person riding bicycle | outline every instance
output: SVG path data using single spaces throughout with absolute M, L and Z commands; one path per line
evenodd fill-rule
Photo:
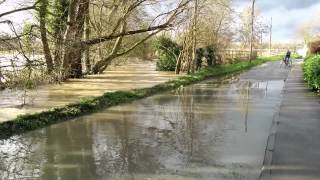
M 291 51 L 288 49 L 285 56 L 285 61 L 287 65 L 291 57 Z
M 291 52 L 288 48 L 288 50 L 283 61 L 284 61 L 284 63 L 288 66 L 290 62 L 291 54 Z

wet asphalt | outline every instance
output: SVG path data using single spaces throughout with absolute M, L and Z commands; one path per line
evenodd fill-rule
M 274 130 L 269 150 L 271 151 L 270 155 L 268 158 L 263 175 L 263 180 L 316 180 L 320 179 L 320 128 L 320 96 L 311 91 L 307 86 L 303 80 L 302 64 L 302 60 L 294 65 L 285 84 L 283 99 L 280 108 L 279 113 L 276 118 L 274 125 Z

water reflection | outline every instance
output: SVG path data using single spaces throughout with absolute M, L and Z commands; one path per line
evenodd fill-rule
M 0 174 L 1 179 L 12 179 L 27 178 L 34 177 L 32 178 L 40 177 L 42 164 L 45 163 L 45 157 L 42 153 L 38 154 L 40 149 L 42 151 L 45 139 L 41 138 L 37 138 L 37 136 L 31 138 L 29 137 L 14 136 L 9 139 L 0 141 L 0 146 L 1 158 L 0 165 Z M 33 134 L 36 135 L 37 133 Z
M 242 79 L 240 75 L 223 79 L 210 80 L 192 86 L 149 98 L 126 105 L 117 107 L 72 121 L 55 125 L 48 128 L 13 137 L 7 140 L 0 141 L 0 173 L 4 179 L 15 179 L 29 177 L 45 179 L 120 179 L 127 180 L 138 179 L 244 179 L 248 180 L 257 178 L 261 167 L 266 140 L 273 116 L 280 102 L 283 80 L 262 81 Z

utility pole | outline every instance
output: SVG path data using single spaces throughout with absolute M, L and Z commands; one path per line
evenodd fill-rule
M 269 46 L 269 55 L 271 56 L 272 42 L 272 30 L 273 26 L 272 28 L 273 24 L 273 21 L 271 16 L 270 29 L 270 33 Z
M 251 15 L 251 33 L 250 37 L 251 35 L 250 40 L 250 56 L 249 61 L 251 64 L 251 62 L 253 58 L 253 48 L 254 32 L 254 19 L 255 13 L 254 15 L 255 7 L 255 0 L 252 0 L 252 4 Z
M 193 20 L 192 41 L 193 39 L 192 46 L 193 50 L 192 55 L 192 62 L 191 66 L 192 64 L 191 71 L 194 72 L 195 70 L 195 63 L 196 53 L 197 37 L 196 39 L 197 31 L 197 22 L 198 6 L 198 0 L 194 0 L 194 5 Z

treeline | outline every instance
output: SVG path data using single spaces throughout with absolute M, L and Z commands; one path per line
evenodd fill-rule
M 0 14 L 0 24 L 6 24 L 12 33 L 0 33 L 1 51 L 13 50 L 15 59 L 11 59 L 13 66 L 17 58 L 25 60 L 24 70 L 29 79 L 33 77 L 50 76 L 50 81 L 61 80 L 71 78 L 80 78 L 87 74 L 96 74 L 101 73 L 117 58 L 134 54 L 141 56 L 148 54 L 154 54 L 154 45 L 157 41 L 158 34 L 168 37 L 179 46 L 171 55 L 160 54 L 158 64 L 162 62 L 163 56 L 175 63 L 175 71 L 189 71 L 197 68 L 196 59 L 199 59 L 199 53 L 205 56 L 219 49 L 223 49 L 234 46 L 234 42 L 241 42 L 243 48 L 248 47 L 248 40 L 250 36 L 250 18 L 247 10 L 237 18 L 233 9 L 231 0 L 38 0 L 30 3 L 22 2 L 23 6 L 17 6 L 16 8 Z M 11 15 L 30 11 L 33 15 L 33 20 L 17 26 L 10 18 Z M 261 41 L 261 34 L 265 33 L 265 28 L 257 16 L 255 26 L 254 41 L 256 48 Z M 17 76 L 16 68 L 9 69 L 3 69 L 0 61 L 0 84 L 6 81 L 10 81 L 9 77 Z M 170 65 L 166 70 L 174 70 Z M 20 84 L 18 80 L 14 80 L 16 84 Z M 5 0 L 0 5 L 5 6 Z
M 36 45 L 40 43 L 47 71 L 49 74 L 54 72 L 59 73 L 65 78 L 78 78 L 82 77 L 84 73 L 89 74 L 94 74 L 103 72 L 114 59 L 129 53 L 139 46 L 144 44 L 149 38 L 164 30 L 179 24 L 191 1 L 179 1 L 131 0 L 130 1 L 124 0 L 115 1 L 111 0 L 38 0 L 32 5 L 20 8 L 0 14 L 0 17 L 23 11 L 33 10 L 36 22 L 33 24 L 24 24 L 23 31 L 14 30 L 11 37 L 5 38 L 1 38 L 1 42 L 10 42 L 17 41 L 13 47 L 3 44 L 3 50 L 14 49 L 23 55 L 24 58 L 29 58 L 29 52 L 34 50 Z M 166 7 L 165 10 L 150 12 L 159 7 Z M 9 20 L 2 23 L 7 23 L 11 28 L 15 25 Z M 85 70 L 81 65 L 85 63 Z

